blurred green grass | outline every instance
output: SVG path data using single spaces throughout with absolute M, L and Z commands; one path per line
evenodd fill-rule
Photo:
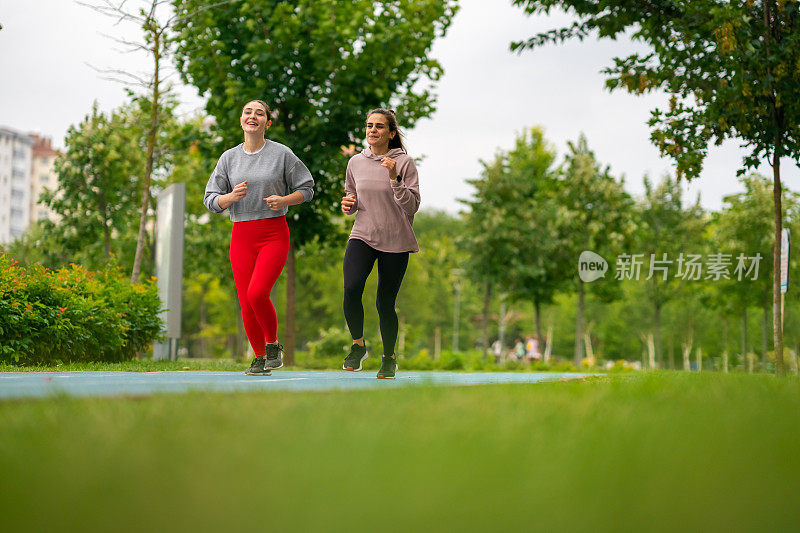
M 583 381 L 534 384 L 301 393 L 191 394 L 111 399 L 58 399 L 0 402 L 0 529 L 7 531 L 206 531 L 239 530 L 311 531 L 508 530 L 563 531 L 739 531 L 796 529 L 800 516 L 796 502 L 800 489 L 800 380 L 793 377 L 673 373 L 610 375 Z

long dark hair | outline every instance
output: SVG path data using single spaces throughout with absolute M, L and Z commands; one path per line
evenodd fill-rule
M 406 150 L 402 141 L 402 132 L 399 130 L 396 117 L 394 110 L 382 108 L 377 108 L 368 112 L 366 116 L 367 118 L 373 114 L 380 114 L 386 117 L 390 132 L 396 132 L 395 136 L 389 140 L 388 149 L 399 148 L 405 152 Z

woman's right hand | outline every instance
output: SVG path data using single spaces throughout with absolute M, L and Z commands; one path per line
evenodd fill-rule
M 341 199 L 341 208 L 344 214 L 351 214 L 356 204 L 357 200 L 355 194 L 350 196 L 346 196 Z
M 224 209 L 237 202 L 241 200 L 246 196 L 247 192 L 247 182 L 246 180 L 241 183 L 237 185 L 233 188 L 232 192 L 221 196 L 219 200 L 220 208 Z

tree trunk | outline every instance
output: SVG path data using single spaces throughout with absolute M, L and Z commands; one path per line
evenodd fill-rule
M 696 349 L 696 358 L 697 368 L 698 372 L 702 371 L 702 352 L 701 347 L 698 346 Z
M 768 69 L 768 83 L 770 95 L 770 102 L 775 133 L 772 164 L 773 174 L 774 225 L 773 270 L 773 329 L 775 361 L 775 371 L 777 375 L 784 375 L 781 297 L 780 286 L 780 267 L 782 220 L 782 195 L 780 175 L 780 158 L 782 154 L 783 134 L 783 112 L 776 104 L 777 99 L 773 85 L 772 72 Z M 772 2 L 764 1 L 763 6 L 764 35 L 765 53 L 768 55 L 772 54 L 771 43 L 774 26 L 780 27 L 779 14 L 776 12 L 774 23 L 770 11 Z
M 483 308 L 482 338 L 483 360 L 486 361 L 488 357 L 488 334 L 489 312 L 491 293 L 492 286 L 491 281 L 487 281 L 485 287 L 484 301 Z
M 762 368 L 765 369 L 767 364 L 768 342 L 768 328 L 769 310 L 768 301 L 765 300 L 763 308 L 762 333 L 762 349 L 761 360 Z
M 746 305 L 743 304 L 741 316 L 742 321 L 741 330 L 741 353 L 743 369 L 746 370 L 747 362 L 747 310 Z
M 728 348 L 728 336 L 729 330 L 728 317 L 724 315 L 722 319 L 723 331 L 723 351 L 722 355 L 723 363 L 723 372 L 728 374 L 728 365 L 729 361 Z
M 669 338 L 668 362 L 668 367 L 670 370 L 674 370 L 675 366 L 674 361 L 674 340 L 671 335 Z
M 296 337 L 295 323 L 296 303 L 296 268 L 294 243 L 290 240 L 289 250 L 285 267 L 286 277 L 286 307 L 284 345 L 284 361 L 287 366 L 292 366 L 295 362 L 294 358 Z
M 506 303 L 505 299 L 501 300 L 499 321 L 498 338 L 501 348 L 501 353 L 505 344 L 505 334 L 506 326 L 507 310 Z
M 773 159 L 774 191 L 773 190 L 774 202 L 775 234 L 773 275 L 773 325 L 774 337 L 775 371 L 777 375 L 783 375 L 785 371 L 783 359 L 783 341 L 781 315 L 781 301 L 780 278 L 782 219 L 780 168 L 780 133 L 776 140 L 775 153 Z
M 553 329 L 552 325 L 549 325 L 548 328 L 545 348 L 543 358 L 544 362 L 549 362 L 551 357 L 552 345 L 552 337 Z
M 111 239 L 105 200 L 102 194 L 98 202 L 99 206 L 99 210 L 102 214 L 102 220 L 104 235 L 104 249 L 106 260 L 109 260 L 111 256 L 110 251 L 110 243 Z
M 659 301 L 654 302 L 653 332 L 654 340 L 655 359 L 658 364 L 658 368 L 664 368 L 661 336 L 660 317 L 661 305 Z
M 201 286 L 201 291 L 199 295 L 199 324 L 200 338 L 198 339 L 199 348 L 198 352 L 200 357 L 208 357 L 208 339 L 204 333 L 208 323 L 208 318 L 207 305 L 205 296 L 210 282 L 210 278 L 204 280 Z M 190 358 L 192 355 L 190 352 Z
M 534 301 L 536 331 L 539 348 L 540 350 L 542 349 L 543 339 L 541 328 L 541 306 L 540 302 L 537 297 Z
M 584 293 L 584 285 L 583 281 L 579 279 L 578 282 L 578 302 L 576 318 L 576 330 L 574 354 L 574 366 L 579 369 L 583 358 L 583 344 L 582 340 L 583 332 Z
M 150 202 L 150 187 L 153 165 L 155 141 L 158 128 L 158 116 L 160 73 L 161 45 L 160 40 L 161 34 L 157 31 L 152 31 L 153 44 L 152 48 L 154 56 L 154 73 L 151 120 L 148 135 L 145 172 L 142 193 L 142 198 L 139 231 L 131 278 L 132 285 L 138 283 L 140 274 L 144 245 L 148 210 Z
M 441 351 L 441 327 L 436 326 L 435 330 L 434 345 L 434 354 L 433 358 L 436 362 L 439 360 Z
M 691 371 L 690 364 L 690 356 L 693 342 L 691 336 L 683 343 L 682 349 L 683 363 L 683 367 L 684 371 Z

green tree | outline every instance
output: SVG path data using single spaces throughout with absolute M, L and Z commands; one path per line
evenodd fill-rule
M 649 123 L 653 129 L 651 139 L 661 152 L 675 160 L 679 177 L 695 178 L 700 174 L 709 143 L 721 144 L 725 139 L 737 139 L 748 150 L 740 174 L 755 168 L 766 158 L 773 168 L 773 270 L 772 289 L 774 346 L 779 353 L 782 349 L 779 265 L 782 220 L 780 166 L 782 157 L 800 159 L 800 3 L 794 0 L 748 0 L 744 2 L 721 2 L 717 0 L 668 1 L 646 1 L 626 0 L 587 2 L 583 0 L 513 0 L 528 13 L 545 13 L 559 7 L 578 17 L 571 26 L 541 33 L 526 41 L 512 44 L 512 50 L 523 50 L 575 37 L 582 39 L 593 33 L 611 39 L 627 33 L 632 39 L 649 45 L 650 51 L 614 59 L 614 65 L 604 71 L 608 76 L 606 83 L 611 90 L 621 88 L 636 94 L 662 89 L 671 96 L 668 109 L 655 109 Z M 783 362 L 778 358 L 777 373 L 783 373 Z
M 108 261 L 113 253 L 124 255 L 124 244 L 119 237 L 130 233 L 137 202 L 137 172 L 142 158 L 138 146 L 139 129 L 136 120 L 135 110 L 131 107 L 119 110 L 107 115 L 99 111 L 95 103 L 92 110 L 77 127 L 70 127 L 65 140 L 66 152 L 56 160 L 55 171 L 58 175 L 58 183 L 55 189 L 43 193 L 42 200 L 59 218 L 58 223 L 43 221 L 41 233 L 33 236 L 44 240 L 49 236 L 57 242 L 64 256 L 49 262 L 56 263 L 78 262 L 94 270 Z
M 561 253 L 565 255 L 572 267 L 565 271 L 565 275 L 574 282 L 578 297 L 575 333 L 574 363 L 577 367 L 582 363 L 585 324 L 584 319 L 586 285 L 577 275 L 575 266 L 581 253 L 588 250 L 605 257 L 615 256 L 631 243 L 634 228 L 633 219 L 634 204 L 632 198 L 623 190 L 623 182 L 613 177 L 607 167 L 603 168 L 589 148 L 585 136 L 581 135 L 577 142 L 568 142 L 568 150 L 557 190 L 559 232 L 562 237 Z M 604 302 L 611 301 L 621 295 L 618 281 L 607 276 L 591 284 L 593 293 Z
M 504 193 L 508 199 L 504 206 L 507 216 L 515 221 L 508 234 L 518 252 L 509 257 L 503 278 L 503 284 L 512 301 L 529 301 L 534 305 L 536 333 L 539 339 L 543 339 L 541 324 L 541 306 L 552 303 L 556 291 L 563 287 L 568 270 L 572 263 L 567 255 L 563 253 L 565 235 L 559 232 L 559 211 L 556 191 L 557 183 L 557 171 L 554 166 L 556 156 L 555 149 L 547 143 L 540 128 L 533 128 L 518 137 L 514 148 L 506 156 L 507 179 L 503 184 L 508 188 Z
M 698 199 L 694 204 L 685 205 L 683 193 L 678 180 L 665 176 L 659 184 L 655 185 L 645 176 L 644 181 L 645 195 L 638 203 L 636 238 L 637 253 L 643 253 L 650 267 L 648 271 L 646 289 L 646 300 L 652 304 L 652 324 L 651 329 L 654 339 L 653 346 L 658 364 L 663 365 L 661 316 L 664 305 L 688 287 L 687 283 L 676 276 L 677 262 L 681 255 L 701 253 L 702 242 L 706 223 L 706 218 Z
M 379 105 L 395 105 L 403 127 L 412 127 L 417 120 L 433 113 L 435 100 L 431 86 L 442 75 L 441 65 L 427 56 L 435 38 L 444 34 L 457 8 L 455 0 L 373 1 L 360 0 L 346 3 L 330 0 L 258 0 L 225 4 L 198 13 L 190 19 L 183 15 L 196 12 L 205 4 L 200 0 L 174 0 L 173 4 L 179 17 L 176 51 L 177 62 L 185 80 L 209 96 L 205 110 L 217 119 L 218 150 L 240 142 L 242 135 L 237 118 L 246 99 L 265 99 L 275 111 L 269 137 L 292 148 L 310 169 L 315 178 L 315 200 L 295 208 L 288 218 L 293 238 L 286 267 L 287 306 L 285 343 L 288 363 L 293 361 L 295 302 L 295 251 L 316 238 L 323 241 L 341 237 L 341 228 L 336 223 L 346 161 L 339 148 L 363 137 L 364 112 Z
M 751 306 L 759 307 L 762 312 L 762 363 L 766 365 L 766 359 L 769 348 L 767 329 L 769 317 L 769 305 L 772 286 L 769 274 L 773 269 L 774 258 L 770 252 L 773 240 L 771 233 L 773 225 L 772 212 L 773 202 L 772 185 L 769 179 L 756 173 L 739 178 L 746 191 L 737 194 L 726 196 L 721 211 L 715 216 L 714 231 L 717 240 L 727 245 L 730 249 L 749 257 L 760 256 L 758 276 L 755 280 L 747 279 L 740 280 L 736 277 L 720 285 L 726 297 L 733 300 L 741 313 L 742 321 L 742 354 L 747 354 L 747 308 Z M 783 189 L 781 202 L 784 219 L 791 221 L 797 220 L 799 195 Z

